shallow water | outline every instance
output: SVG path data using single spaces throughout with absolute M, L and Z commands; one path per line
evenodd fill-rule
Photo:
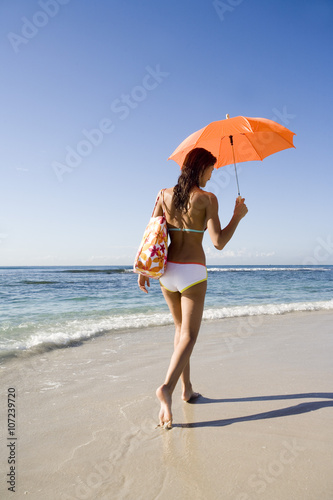
M 62 347 L 104 334 L 119 334 L 130 329 L 140 334 L 140 328 L 167 324 L 171 324 L 172 320 L 160 290 L 158 281 L 152 280 L 148 296 L 137 288 L 137 277 L 130 266 L 75 267 L 14 267 L 0 268 L 0 357 L 6 357 L 31 350 Z M 203 320 L 264 314 L 273 315 L 296 311 L 328 310 L 333 308 L 333 266 L 208 266 L 208 286 Z

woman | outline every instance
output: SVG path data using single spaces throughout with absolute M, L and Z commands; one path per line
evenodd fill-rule
M 207 274 L 204 251 L 202 245 L 203 235 L 206 228 L 215 247 L 221 251 L 232 236 L 238 224 L 248 211 L 243 199 L 237 199 L 231 220 L 225 228 L 221 229 L 218 213 L 218 203 L 215 194 L 201 190 L 211 177 L 217 159 L 210 152 L 201 148 L 194 148 L 186 157 L 176 186 L 165 190 L 159 198 L 153 216 L 160 216 L 165 213 L 171 241 L 168 250 L 168 261 L 165 274 L 160 278 L 162 292 L 172 315 L 175 326 L 174 350 L 164 383 L 157 389 L 156 394 L 160 402 L 159 425 L 166 428 L 172 428 L 172 394 L 180 377 L 182 384 L 182 398 L 186 403 L 199 395 L 193 391 L 190 379 L 190 357 L 198 335 L 203 313 L 207 282 Z M 148 293 L 146 286 L 150 286 L 149 278 L 139 274 L 138 283 L 141 290 Z

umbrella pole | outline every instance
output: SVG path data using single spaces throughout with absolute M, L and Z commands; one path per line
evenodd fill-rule
M 229 137 L 232 150 L 234 166 L 235 170 L 236 179 L 238 192 L 238 196 L 240 197 L 240 191 L 238 179 L 236 164 L 234 151 L 233 142 L 233 137 L 231 134 Z

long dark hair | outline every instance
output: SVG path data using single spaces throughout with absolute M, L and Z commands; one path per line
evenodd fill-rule
M 199 187 L 199 180 L 201 175 L 207 167 L 209 167 L 215 164 L 217 160 L 210 152 L 203 148 L 195 148 L 189 152 L 186 157 L 183 164 L 181 173 L 173 192 L 173 201 L 176 209 L 186 213 L 188 209 L 188 203 L 191 189 L 195 186 Z

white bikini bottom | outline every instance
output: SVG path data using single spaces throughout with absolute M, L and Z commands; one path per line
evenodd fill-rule
M 159 280 L 161 285 L 170 292 L 178 292 L 182 293 L 189 288 L 197 284 L 207 280 L 207 269 L 205 265 L 197 263 L 177 263 L 168 261 L 164 275 Z

